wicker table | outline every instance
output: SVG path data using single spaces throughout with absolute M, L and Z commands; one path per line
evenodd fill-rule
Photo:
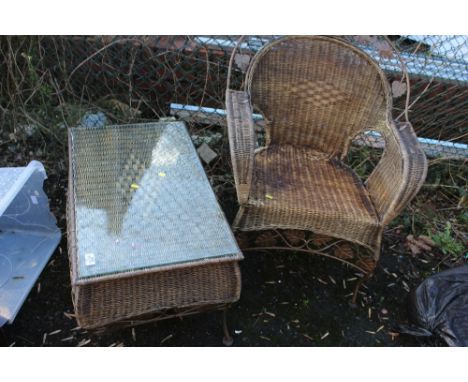
M 69 131 L 70 172 L 68 201 L 69 249 L 75 313 L 80 327 L 95 328 L 110 324 L 127 323 L 132 325 L 150 320 L 194 313 L 209 308 L 218 308 L 238 300 L 240 293 L 240 273 L 238 262 L 243 258 L 228 224 L 212 190 L 184 124 L 179 122 L 161 122 L 157 123 L 91 128 L 77 127 Z

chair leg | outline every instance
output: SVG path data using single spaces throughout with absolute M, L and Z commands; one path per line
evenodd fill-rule
M 230 334 L 227 323 L 227 312 L 228 308 L 226 307 L 227 308 L 223 309 L 223 333 L 224 331 L 223 344 L 226 346 L 230 346 L 232 345 L 234 341 L 232 336 Z

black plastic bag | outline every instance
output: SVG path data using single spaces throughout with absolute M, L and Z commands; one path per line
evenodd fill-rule
M 410 326 L 399 326 L 399 332 L 419 336 L 427 336 L 436 335 L 442 338 L 451 346 L 468 346 L 468 265 L 466 265 L 441 272 L 430 277 L 423 281 L 417 288 L 413 290 L 410 296 L 410 302 L 409 315 L 414 324 Z

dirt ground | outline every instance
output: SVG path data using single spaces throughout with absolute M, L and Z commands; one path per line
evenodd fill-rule
M 335 261 L 310 255 L 276 252 L 263 253 L 247 252 L 241 265 L 242 275 L 242 292 L 240 301 L 231 307 L 228 318 L 230 330 L 234 338 L 234 346 L 438 346 L 444 344 L 436 338 L 416 338 L 396 333 L 396 325 L 408 322 L 407 305 L 408 291 L 429 275 L 442 268 L 443 256 L 437 252 L 417 257 L 412 256 L 404 244 L 406 231 L 393 224 L 385 234 L 381 261 L 374 277 L 363 286 L 358 306 L 353 308 L 349 304 L 356 279 L 354 271 Z M 32 159 L 43 160 L 49 175 L 45 188 L 50 198 L 51 208 L 64 235 L 61 242 L 13 324 L 5 326 L 1 334 L 3 345 L 12 346 L 222 346 L 222 316 L 220 312 L 210 312 L 181 319 L 174 319 L 137 327 L 117 330 L 98 335 L 77 328 L 77 323 L 70 315 L 73 311 L 66 240 L 65 202 L 67 182 L 66 145 L 54 146 L 53 155 L 48 140 L 16 141 L 2 136 L 0 166 L 25 165 Z M 230 221 L 237 209 L 232 188 L 226 191 L 221 203 Z
M 354 282 L 355 277 L 352 271 L 336 262 L 324 258 L 304 255 L 283 253 L 247 253 L 242 265 L 243 290 L 240 301 L 232 307 L 228 316 L 230 329 L 235 339 L 234 346 L 401 346 L 438 345 L 434 339 L 421 339 L 395 334 L 394 324 L 407 321 L 405 283 L 412 288 L 421 279 L 413 274 L 415 268 L 430 268 L 430 264 L 422 264 L 418 261 L 398 254 L 387 248 L 395 243 L 390 236 L 385 243 L 385 253 L 375 277 L 367 283 L 357 308 L 350 307 L 349 302 Z M 221 312 L 210 312 L 182 319 L 174 319 L 128 329 L 116 330 L 103 335 L 96 335 L 76 328 L 77 324 L 68 314 L 73 313 L 66 245 L 64 239 L 13 324 L 4 328 L 5 345 L 24 346 L 76 346 L 81 343 L 90 346 L 161 346 L 222 346 Z

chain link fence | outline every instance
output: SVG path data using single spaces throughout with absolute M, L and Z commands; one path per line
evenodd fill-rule
M 64 127 L 76 125 L 84 114 L 100 111 L 114 122 L 125 122 L 156 119 L 173 115 L 192 123 L 207 125 L 225 125 L 224 100 L 229 58 L 239 36 L 60 36 L 37 37 L 0 37 L 0 123 L 4 126 L 10 125 L 18 129 L 34 123 L 46 131 L 52 124 Z M 403 92 L 394 98 L 394 117 L 400 119 L 407 106 L 409 117 L 428 155 L 432 157 L 468 158 L 468 36 L 387 36 L 397 53 L 391 53 L 379 38 L 365 36 L 340 36 L 368 52 L 384 69 L 391 83 L 404 81 L 398 57 L 405 62 L 409 76 L 411 94 L 408 100 Z M 280 36 L 247 36 L 240 47 L 241 54 L 250 57 L 266 43 Z M 242 64 L 239 60 L 234 72 L 234 86 L 239 86 L 243 76 Z M 365 142 L 371 146 L 376 141 L 370 137 Z

